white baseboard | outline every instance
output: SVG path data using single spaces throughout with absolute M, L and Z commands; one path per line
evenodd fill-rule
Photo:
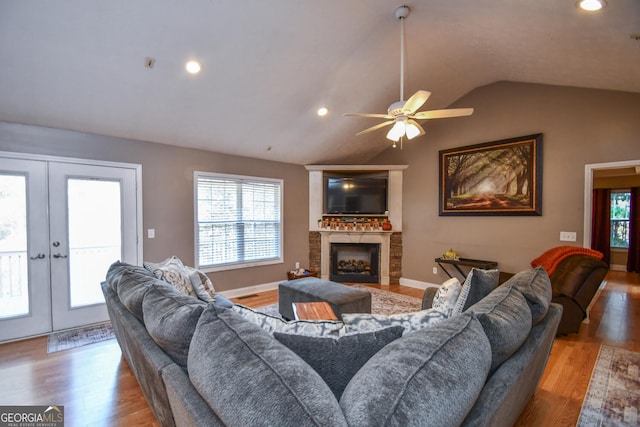
M 224 291 L 218 292 L 222 295 L 228 298 L 235 298 L 262 292 L 278 289 L 278 286 L 281 281 L 276 282 L 268 283 L 241 288 Z
M 626 272 L 626 265 L 621 265 L 611 264 L 610 267 L 611 270 L 616 271 L 621 271 Z
M 441 286 L 438 284 L 410 279 L 402 277 L 399 281 L 400 285 L 421 289 L 423 290 L 429 287 L 437 287 Z

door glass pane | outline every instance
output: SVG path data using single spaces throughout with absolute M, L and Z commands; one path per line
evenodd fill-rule
M 115 261 L 122 258 L 121 239 L 122 232 L 121 209 L 121 189 L 120 182 L 73 178 L 68 180 L 69 263 L 70 303 L 71 308 L 105 302 L 99 285 L 104 279 L 109 266 Z
M 0 318 L 7 318 L 29 314 L 28 270 L 27 247 L 27 228 L 26 177 L 21 175 L 0 175 Z

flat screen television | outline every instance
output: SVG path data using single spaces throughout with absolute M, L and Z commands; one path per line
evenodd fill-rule
M 387 177 L 364 177 L 355 176 L 351 177 L 325 177 L 325 195 L 324 199 L 325 205 L 325 214 L 339 214 L 354 215 L 365 214 L 382 215 L 388 210 L 387 205 Z

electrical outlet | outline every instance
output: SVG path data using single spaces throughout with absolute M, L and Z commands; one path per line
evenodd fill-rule
M 571 232 L 561 231 L 560 234 L 560 241 L 568 241 L 575 242 L 576 240 L 576 232 Z
M 155 229 L 149 229 L 147 230 L 148 238 L 151 239 L 155 238 Z
M 438 270 L 437 267 L 433 267 L 433 272 L 434 276 L 436 274 L 438 274 Z

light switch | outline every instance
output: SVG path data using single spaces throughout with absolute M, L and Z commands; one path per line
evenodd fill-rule
M 560 234 L 560 241 L 570 241 L 575 242 L 576 240 L 576 232 L 571 232 L 561 231 Z
M 148 229 L 147 232 L 148 238 L 151 239 L 155 238 L 155 229 Z

